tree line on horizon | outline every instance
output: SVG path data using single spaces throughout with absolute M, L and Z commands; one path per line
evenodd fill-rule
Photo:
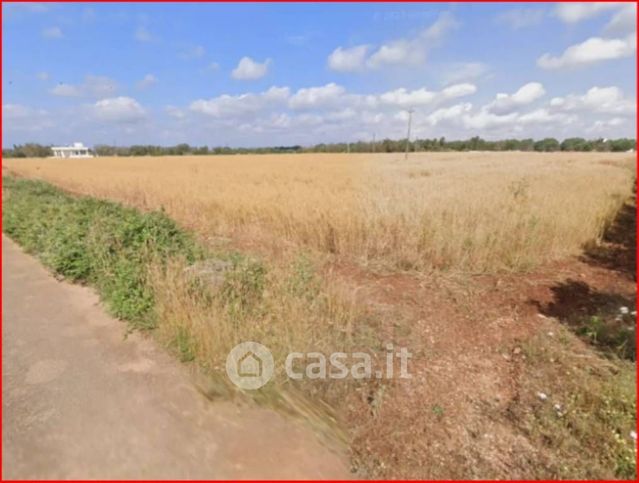
M 591 151 L 604 152 L 623 152 L 636 149 L 636 140 L 628 138 L 590 140 L 579 137 L 567 138 L 560 142 L 554 138 L 546 138 L 539 140 L 529 139 L 509 139 L 490 141 L 476 136 L 469 139 L 448 141 L 444 137 L 429 139 L 416 139 L 407 143 L 405 138 L 397 140 L 385 139 L 375 142 L 360 141 L 351 143 L 323 143 L 308 147 L 298 145 L 251 148 L 244 148 L 193 146 L 183 143 L 172 146 L 146 145 L 116 146 L 101 144 L 95 146 L 91 151 L 98 156 L 167 156 L 200 155 L 251 154 L 304 153 L 324 152 L 329 153 L 361 153 L 380 152 L 384 153 L 403 152 L 408 148 L 408 152 L 467 151 L 514 151 L 547 152 L 568 151 L 587 152 Z M 21 145 L 15 145 L 11 148 L 2 150 L 2 156 L 8 158 L 47 157 L 53 155 L 51 146 L 34 143 L 28 143 Z

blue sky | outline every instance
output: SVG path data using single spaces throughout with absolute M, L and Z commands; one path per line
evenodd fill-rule
M 270 4 L 37 3 L 3 4 L 3 146 L 30 141 L 59 145 L 81 140 L 87 144 L 176 144 L 250 146 L 364 140 L 404 136 L 407 109 L 414 108 L 414 137 L 462 138 L 479 135 L 485 138 L 556 136 L 613 137 L 634 136 L 636 103 L 636 11 L 633 3 L 554 4 L 550 3 L 467 4 L 458 2 L 418 4 Z

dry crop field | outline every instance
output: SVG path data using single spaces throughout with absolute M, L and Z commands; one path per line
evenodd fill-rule
M 401 154 L 334 154 L 153 157 L 75 159 L 28 159 L 4 160 L 4 165 L 20 175 L 45 179 L 71 191 L 116 200 L 144 209 L 164 208 L 175 219 L 205 236 L 227 236 L 276 247 L 284 243 L 338 255 L 362 263 L 397 269 L 439 269 L 481 272 L 528 269 L 541 263 L 576 254 L 585 243 L 598 239 L 605 225 L 631 192 L 633 155 L 613 153 L 563 153 L 549 154 L 508 152 L 504 153 L 413 153 L 406 162 Z
M 637 297 L 629 258 L 635 243 L 608 236 L 619 227 L 619 213 L 627 213 L 624 235 L 633 235 L 634 208 L 630 208 L 635 173 L 634 155 L 623 153 L 412 153 L 406 161 L 402 154 L 329 154 L 95 158 L 91 159 L 4 159 L 3 168 L 15 175 L 46 180 L 71 192 L 115 200 L 145 210 L 162 209 L 212 247 L 224 245 L 265 260 L 266 274 L 247 264 L 245 273 L 265 286 L 254 306 L 237 312 L 209 297 L 193 295 L 181 260 L 149 273 L 154 285 L 161 337 L 213 373 L 220 372 L 229 349 L 242 340 L 259 340 L 271 349 L 277 361 L 289 352 L 366 350 L 377 354 L 388 340 L 413 352 L 411 379 L 319 384 L 305 381 L 295 385 L 277 373 L 267 401 L 306 416 L 319 431 L 336 431 L 348 441 L 354 470 L 361 477 L 414 478 L 626 478 L 634 476 L 636 449 L 628 434 L 635 426 L 635 362 L 599 352 L 607 336 L 615 350 L 632 339 L 609 338 L 609 320 L 617 334 L 634 335 L 630 315 L 616 316 L 620 305 L 633 306 Z M 211 381 L 207 393 L 217 398 L 228 390 Z M 628 270 L 617 270 L 620 259 Z

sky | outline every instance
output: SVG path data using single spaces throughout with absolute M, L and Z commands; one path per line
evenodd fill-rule
M 59 145 L 80 141 L 87 145 L 178 144 L 243 147 L 365 141 L 405 137 L 409 110 L 413 110 L 412 138 L 460 139 L 478 135 L 486 139 L 555 137 L 559 139 L 575 136 L 590 138 L 636 137 L 636 6 L 632 3 L 363 3 L 334 4 L 20 3 L 2 3 L 2 93 L 3 147 L 30 142 Z

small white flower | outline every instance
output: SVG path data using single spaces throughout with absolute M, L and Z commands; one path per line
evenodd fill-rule
M 632 430 L 634 431 L 630 431 L 630 435 L 631 439 L 635 440 L 636 442 L 637 438 L 637 434 L 636 431 Z
M 554 406 L 553 406 L 556 411 L 560 412 L 561 410 L 562 409 L 560 404 L 554 404 Z
M 629 311 L 628 307 L 624 306 L 621 306 L 619 310 L 620 313 L 625 315 L 629 313 Z
M 554 336 L 554 333 L 551 331 L 546 334 L 551 337 Z
M 538 392 L 537 395 L 538 396 L 540 400 L 544 401 L 547 400 L 548 397 L 547 394 L 546 394 L 542 392 Z
M 632 310 L 631 315 L 636 316 L 637 315 L 637 311 L 635 311 L 637 310 L 633 311 Z

